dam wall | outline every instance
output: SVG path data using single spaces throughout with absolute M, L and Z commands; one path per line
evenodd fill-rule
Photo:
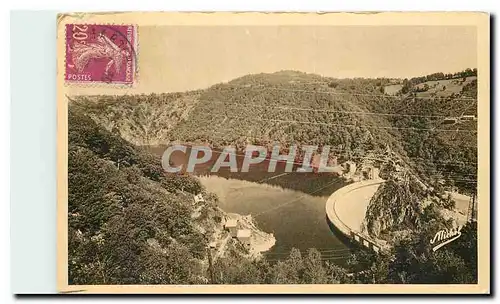
M 383 179 L 377 179 L 373 180 L 366 180 L 350 184 L 335 191 L 328 199 L 326 203 L 326 211 L 327 217 L 331 224 L 350 240 L 355 243 L 361 246 L 369 249 L 377 253 L 384 249 L 384 245 L 378 241 L 371 238 L 360 231 L 362 223 L 364 219 L 367 207 L 371 198 L 381 184 L 385 182 Z

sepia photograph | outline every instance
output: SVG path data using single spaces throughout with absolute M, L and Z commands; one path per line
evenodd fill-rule
M 489 209 L 489 14 L 477 13 L 282 14 L 237 13 L 159 13 L 63 14 L 58 17 L 58 279 L 60 291 L 101 292 L 334 293 L 485 293 L 489 288 Z

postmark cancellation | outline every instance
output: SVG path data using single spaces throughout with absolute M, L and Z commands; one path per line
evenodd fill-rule
M 131 86 L 137 81 L 137 27 L 133 25 L 89 24 L 67 24 L 65 30 L 65 47 L 66 51 L 65 58 L 65 84 L 102 84 Z

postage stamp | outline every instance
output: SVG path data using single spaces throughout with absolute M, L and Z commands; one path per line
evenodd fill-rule
M 137 36 L 136 26 L 132 25 L 76 24 L 66 24 L 66 42 L 65 83 L 96 84 L 101 83 L 108 84 L 133 85 L 137 75 L 136 58 L 137 54 L 136 50 Z

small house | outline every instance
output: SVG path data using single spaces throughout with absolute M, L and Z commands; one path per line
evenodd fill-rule
M 376 167 L 374 167 L 372 171 L 371 179 L 379 179 L 380 169 Z
M 229 232 L 232 237 L 237 237 L 237 225 L 238 223 L 236 219 L 228 219 L 225 224 L 224 227 Z
M 461 120 L 466 121 L 474 121 L 476 120 L 476 116 L 474 115 L 462 115 Z
M 245 248 L 249 249 L 251 244 L 250 237 L 251 239 L 251 231 L 247 229 L 237 230 L 237 239 L 242 243 Z
M 355 174 L 356 170 L 356 163 L 352 161 L 347 161 L 346 160 L 345 165 L 347 171 L 346 175 L 347 175 L 351 176 Z
M 370 165 L 371 166 L 367 166 L 364 171 L 364 174 L 366 178 L 371 180 L 378 179 L 379 177 L 379 175 L 380 169 Z
M 194 196 L 194 203 L 197 204 L 201 202 L 201 203 L 205 202 L 205 201 L 201 193 L 199 194 Z

